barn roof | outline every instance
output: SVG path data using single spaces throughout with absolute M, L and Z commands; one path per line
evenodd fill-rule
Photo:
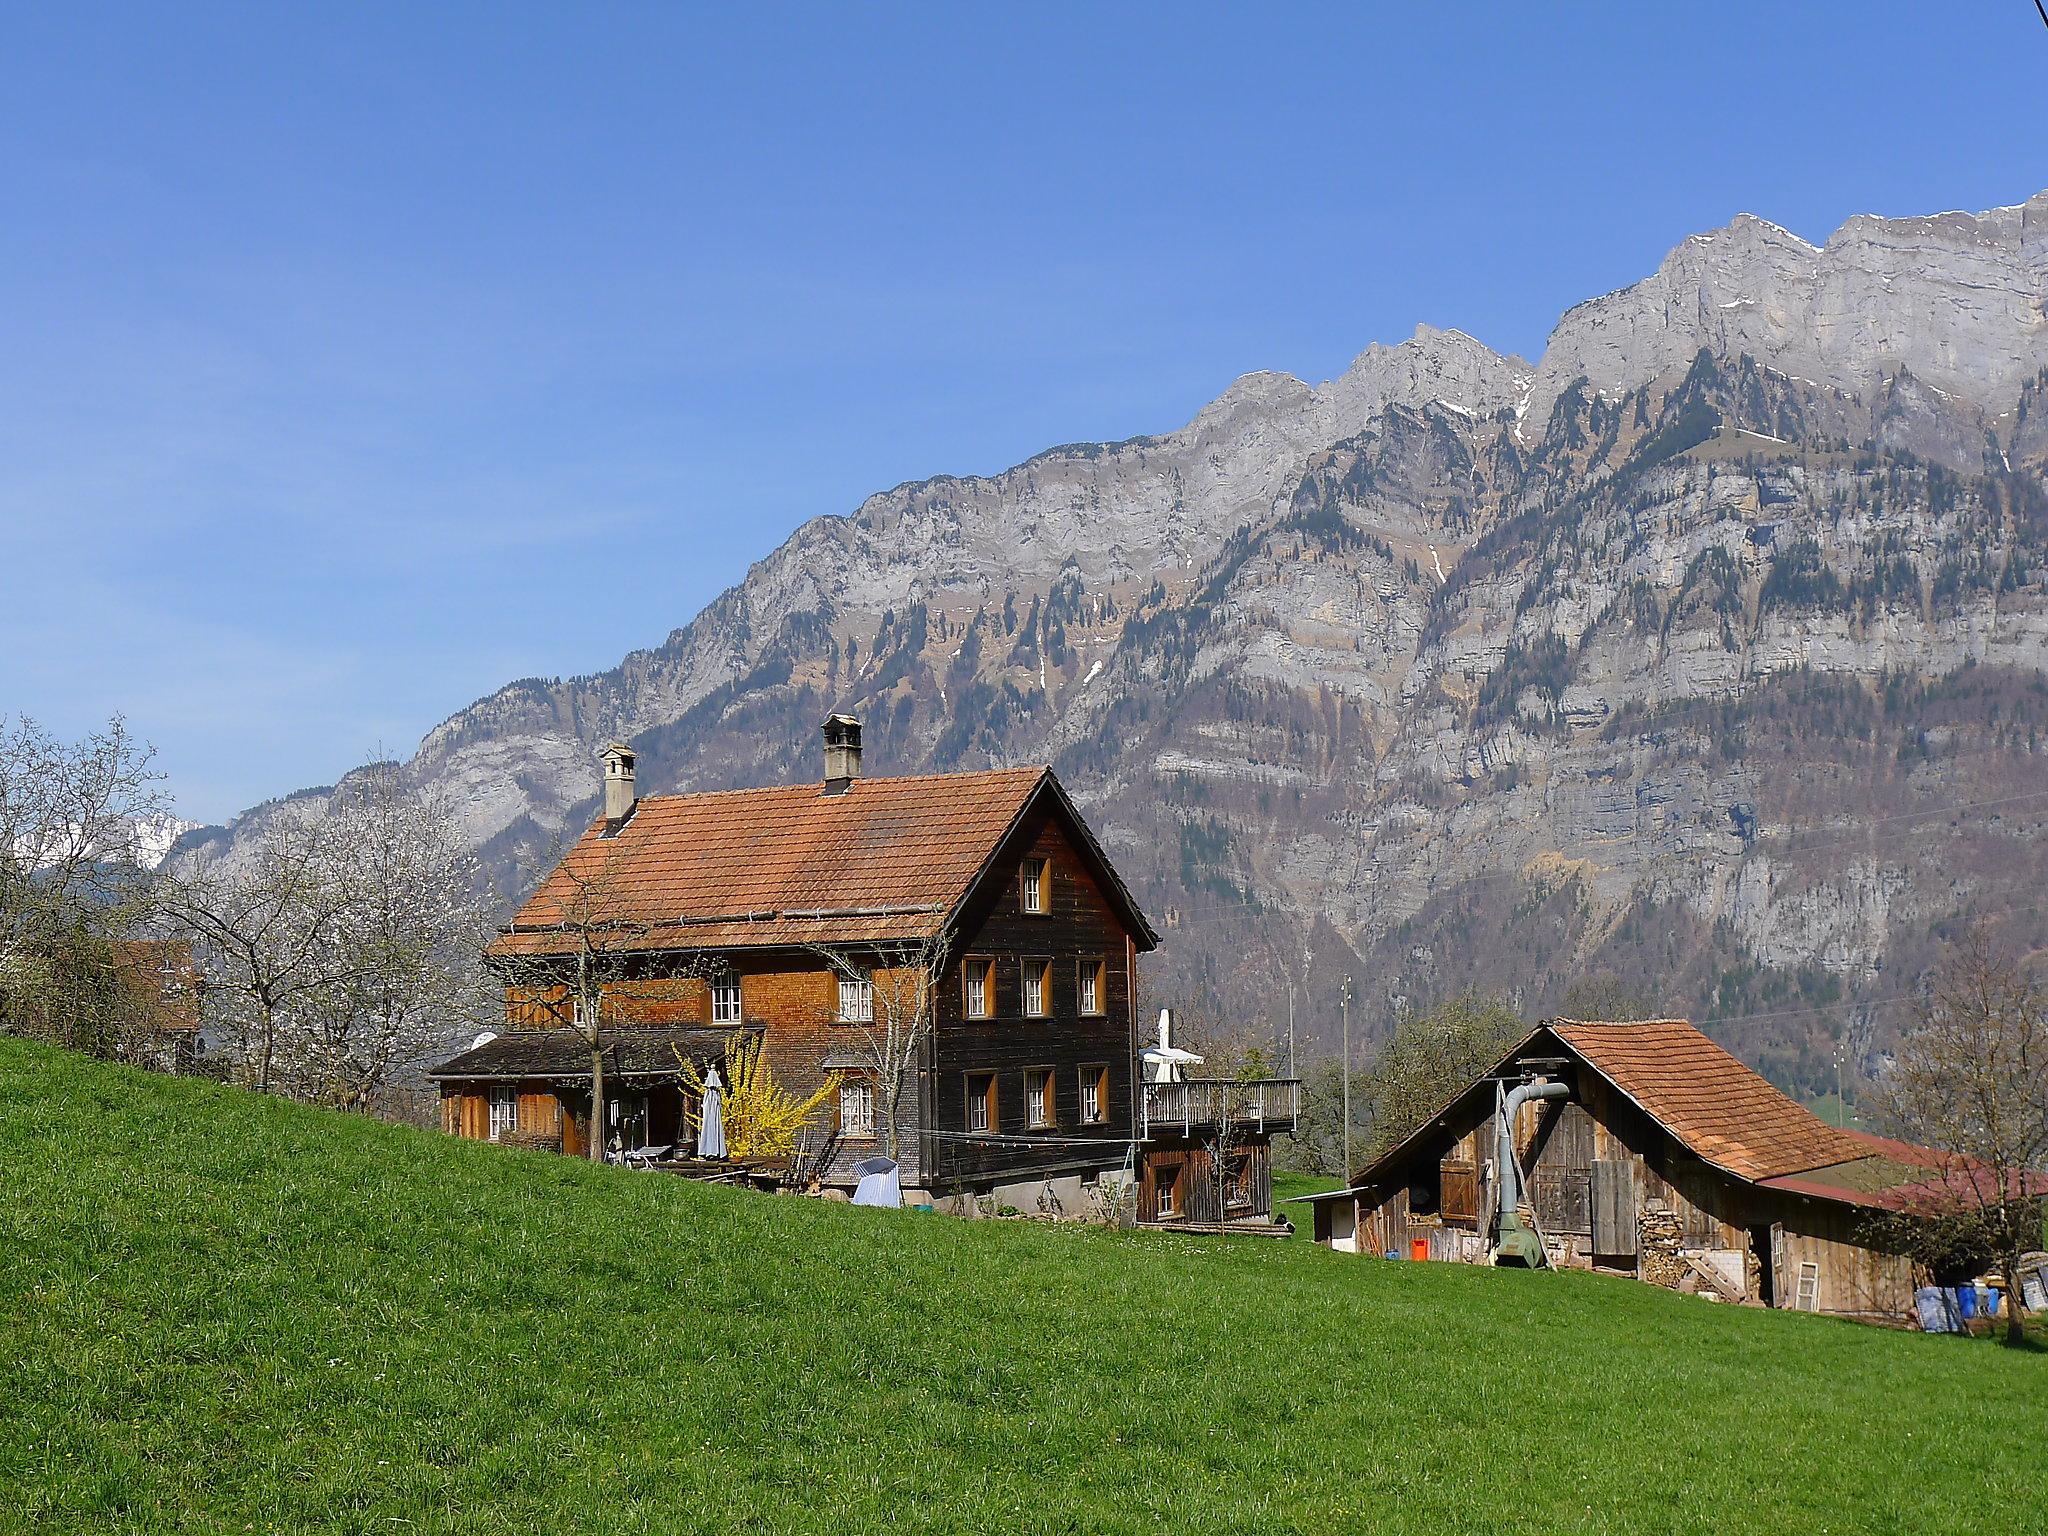
M 1700 1158 L 1749 1180 L 1756 1181 L 1866 1155 L 1867 1149 L 1854 1144 L 1684 1020 L 1597 1022 L 1557 1020 L 1550 1027 L 1591 1066 Z
M 1668 1134 L 1704 1161 L 1740 1179 L 1770 1188 L 1870 1207 L 1897 1207 L 1905 1195 L 1953 1160 L 1925 1147 L 1830 1126 L 1684 1020 L 1592 1021 L 1553 1019 L 1536 1029 L 1405 1138 L 1357 1175 L 1348 1189 L 1308 1198 L 1312 1203 L 1362 1192 L 1383 1183 L 1455 1107 L 1511 1070 L 1533 1050 L 1554 1039 L 1636 1105 Z
M 603 929 L 620 936 L 615 947 L 637 950 L 718 949 L 921 940 L 936 935 L 975 889 L 1010 832 L 1035 805 L 1047 804 L 1064 820 L 1104 892 L 1144 950 L 1157 939 L 1049 767 L 1019 768 L 938 775 L 859 778 L 835 794 L 815 784 L 643 798 L 615 832 L 600 818 L 525 903 L 490 951 L 499 958 L 559 953 L 573 946 L 570 930 Z

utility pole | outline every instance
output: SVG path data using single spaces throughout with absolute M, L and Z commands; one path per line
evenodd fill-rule
M 1349 1009 L 1352 993 L 1352 978 L 1347 975 L 1344 979 L 1340 995 L 1343 1061 L 1342 1074 L 1343 1123 L 1342 1130 L 1343 1172 L 1346 1185 L 1350 1183 L 1353 1171 L 1352 1152 L 1352 1108 L 1351 1081 L 1352 1067 L 1349 1022 Z

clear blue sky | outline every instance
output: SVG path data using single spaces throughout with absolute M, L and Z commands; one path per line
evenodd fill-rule
M 1142 9 L 588 6 L 11 6 L 0 40 L 0 706 L 74 734 L 119 709 L 157 745 L 183 813 L 210 819 L 413 743 L 440 718 L 513 677 L 595 670 L 667 634 L 802 521 L 912 477 L 997 470 L 1053 443 L 1173 429 L 1241 372 L 1268 367 L 1326 379 L 1371 340 L 1399 341 L 1425 320 L 1534 357 L 1561 308 L 1646 274 L 1681 237 L 1750 209 L 1817 241 L 1854 211 L 1902 214 L 2013 203 L 2048 185 L 2048 33 L 2028 0 L 1948 6 L 1270 7 Z

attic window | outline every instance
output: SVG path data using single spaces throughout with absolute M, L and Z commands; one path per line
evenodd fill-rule
M 1022 910 L 1027 913 L 1046 914 L 1050 909 L 1050 860 L 1039 857 L 1023 860 L 1020 876 Z

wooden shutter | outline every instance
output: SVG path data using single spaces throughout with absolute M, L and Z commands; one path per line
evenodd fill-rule
M 1476 1220 L 1478 1212 L 1478 1178 L 1476 1166 L 1468 1162 L 1446 1159 L 1441 1165 L 1441 1190 L 1440 1213 L 1446 1220 Z
M 1637 1252 L 1638 1233 L 1632 1163 L 1627 1160 L 1597 1160 L 1591 1169 L 1592 1244 L 1595 1253 L 1614 1255 L 1633 1255 Z

